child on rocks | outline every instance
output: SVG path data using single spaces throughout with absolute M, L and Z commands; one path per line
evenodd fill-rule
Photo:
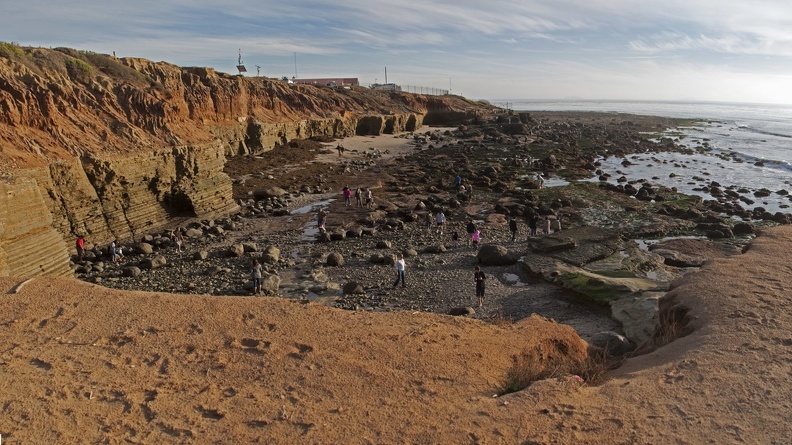
M 478 245 L 481 238 L 481 234 L 480 230 L 476 229 L 476 231 L 472 234 L 471 238 L 473 247 L 476 251 L 478 249 Z

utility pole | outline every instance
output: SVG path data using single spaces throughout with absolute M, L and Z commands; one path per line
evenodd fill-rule
M 296 52 L 293 53 L 294 57 L 294 78 L 297 78 L 297 61 Z

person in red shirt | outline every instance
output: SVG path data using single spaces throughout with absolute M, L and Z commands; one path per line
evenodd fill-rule
M 82 261 L 84 257 L 85 247 L 85 241 L 83 236 L 78 234 L 76 242 L 77 257 L 78 261 Z

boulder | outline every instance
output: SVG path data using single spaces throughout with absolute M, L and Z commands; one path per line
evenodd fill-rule
M 454 307 L 456 308 L 452 308 L 448 311 L 448 315 L 457 316 L 471 316 L 475 314 L 475 310 L 473 308 L 469 307 Z
M 403 255 L 407 258 L 414 257 L 418 256 L 418 252 L 413 248 L 407 248 L 402 251 Z
M 346 237 L 346 232 L 344 231 L 340 231 L 336 232 L 330 233 L 330 239 L 334 241 L 340 241 L 345 239 Z
M 387 240 L 381 240 L 377 242 L 376 247 L 376 248 L 381 249 L 391 249 L 392 247 L 392 242 Z
M 363 232 L 362 228 L 358 227 L 353 227 L 346 232 L 346 237 L 351 238 L 358 238 L 362 236 Z
M 186 230 L 185 236 L 188 238 L 199 238 L 203 236 L 203 232 L 201 229 L 197 228 L 191 228 Z
M 443 253 L 447 250 L 445 246 L 441 244 L 436 244 L 438 245 L 430 245 L 423 249 L 424 253 L 435 254 Z
M 288 192 L 282 188 L 273 186 L 262 189 L 257 190 L 253 193 L 256 200 L 262 200 L 272 198 L 279 198 L 284 196 L 288 194 Z
M 737 222 L 733 227 L 733 233 L 736 235 L 743 235 L 752 234 L 755 232 L 755 228 L 752 224 L 744 222 Z
M 217 275 L 222 273 L 226 273 L 230 272 L 230 269 L 225 268 L 221 266 L 215 265 L 208 268 L 205 273 L 210 276 Z
M 161 267 L 167 264 L 167 261 L 165 257 L 161 255 L 157 255 L 149 259 L 144 259 L 140 264 L 140 269 L 156 269 Z
M 196 252 L 193 254 L 193 259 L 196 260 L 206 260 L 208 257 L 208 252 L 205 250 L 201 250 Z
M 256 243 L 252 243 L 248 242 L 249 243 L 244 243 L 242 244 L 244 252 L 252 253 L 253 252 L 258 252 L 258 246 Z
M 125 267 L 122 271 L 122 275 L 126 277 L 137 277 L 141 274 L 141 270 L 139 267 L 133 266 L 129 266 L 131 267 Z
M 335 267 L 339 267 L 343 266 L 344 262 L 343 256 L 339 253 L 335 252 L 331 252 L 327 257 L 326 264 L 329 266 Z
M 514 264 L 518 261 L 518 256 L 510 251 L 504 246 L 491 244 L 485 244 L 478 250 L 477 259 L 478 263 L 485 266 L 501 266 Z
M 342 289 L 344 295 L 350 294 L 354 294 L 358 295 L 365 294 L 365 291 L 362 285 L 355 281 L 350 281 L 345 283 Z
M 631 296 L 610 302 L 612 318 L 620 323 L 624 331 L 624 335 L 631 341 L 636 344 L 641 344 L 648 340 L 654 333 L 658 318 L 658 301 L 666 293 L 662 292 L 644 292 Z
M 280 258 L 280 249 L 274 246 L 268 246 L 264 251 L 261 258 L 264 263 L 273 264 L 278 262 Z
M 281 278 L 276 274 L 267 274 L 262 279 L 262 289 L 265 294 L 271 295 L 276 294 L 279 289 Z
M 144 254 L 151 255 L 154 251 L 153 246 L 147 242 L 140 242 L 137 247 L 140 252 Z
M 244 251 L 244 246 L 241 244 L 235 244 L 231 246 L 230 246 L 227 252 L 227 256 L 232 257 L 240 257 L 244 255 L 245 249 Z
M 381 254 L 376 253 L 371 255 L 369 261 L 374 264 L 380 264 L 384 263 L 385 259 L 383 255 Z
M 656 248 L 651 250 L 652 253 L 662 256 L 664 259 L 664 264 L 669 266 L 685 268 L 690 267 L 701 267 L 707 259 L 706 256 L 692 255 L 669 249 Z

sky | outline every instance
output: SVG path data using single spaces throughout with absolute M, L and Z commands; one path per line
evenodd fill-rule
M 271 0 L 126 0 L 0 0 L 0 40 L 25 46 L 64 47 L 168 62 L 181 66 L 206 66 L 235 75 L 239 51 L 248 70 L 245 76 L 358 77 L 361 84 L 384 83 L 387 68 L 387 82 L 445 89 L 472 99 L 502 100 L 541 99 L 713 101 L 792 104 L 792 7 L 788 0 L 393 0 L 290 0 L 279 2 Z

